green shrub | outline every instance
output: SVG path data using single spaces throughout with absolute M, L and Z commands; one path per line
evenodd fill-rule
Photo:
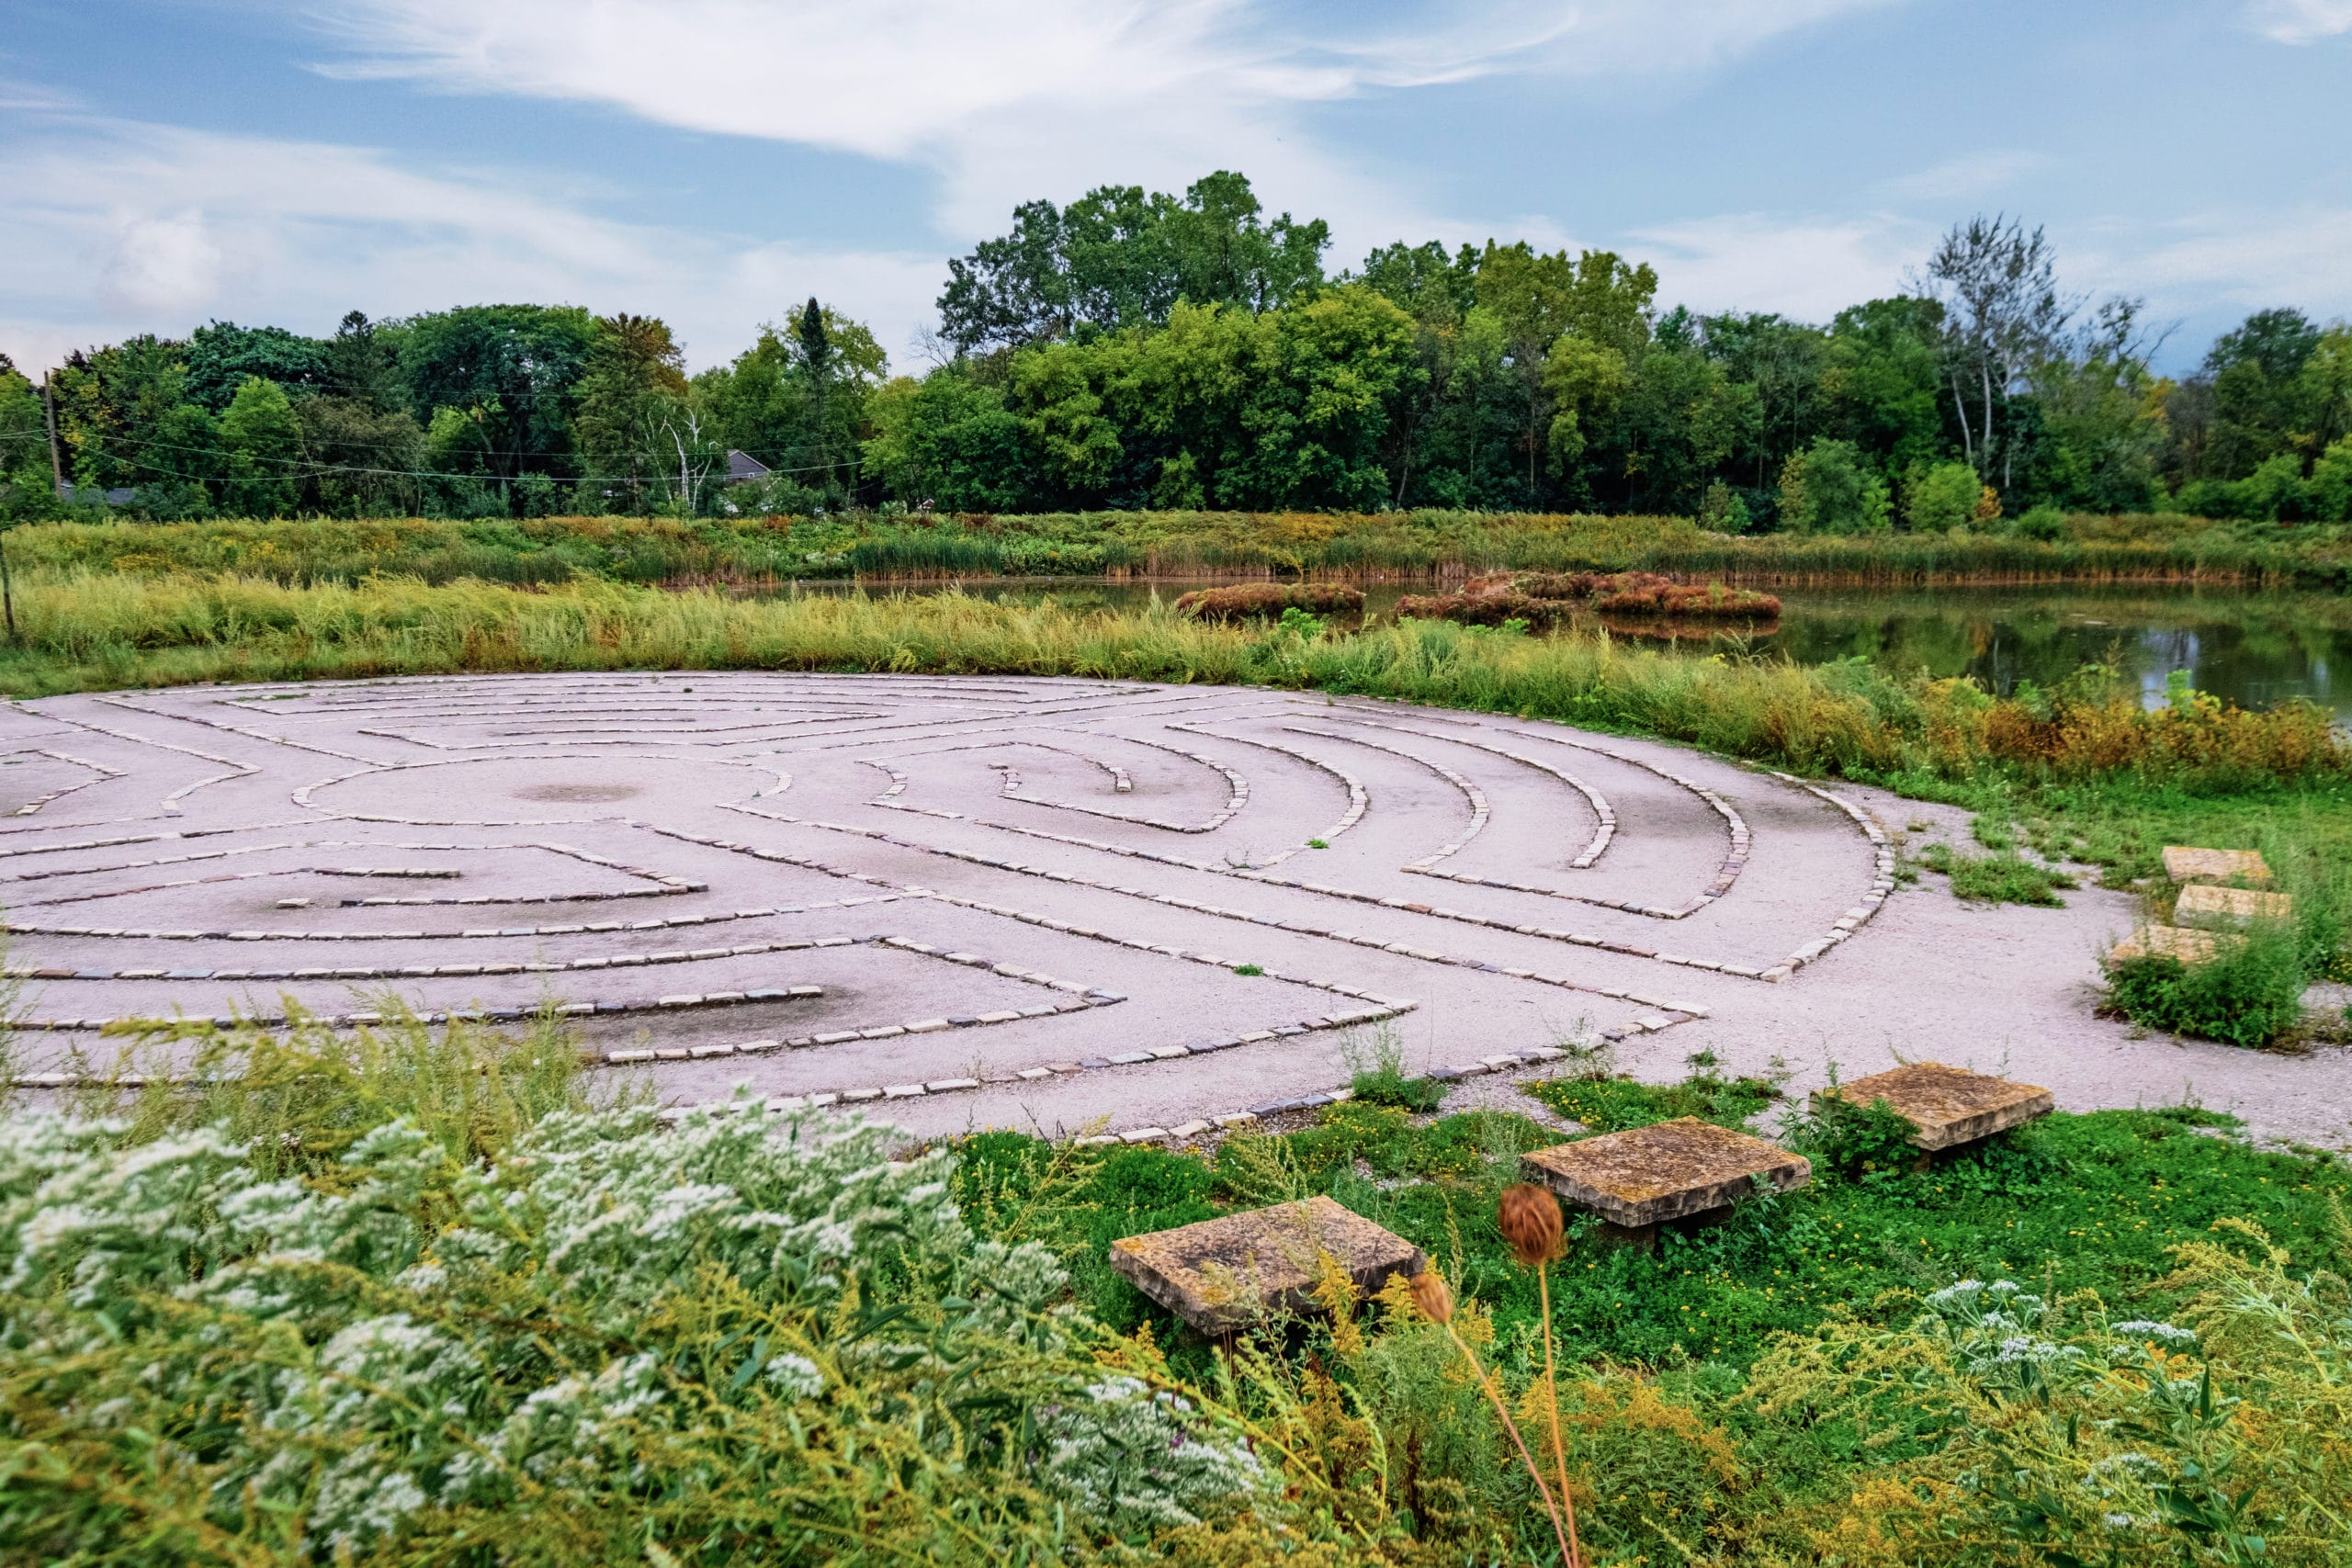
M 1838 1094 L 1826 1094 L 1814 1100 L 1804 1113 L 1788 1121 L 1781 1131 L 1790 1146 L 1807 1156 L 1818 1171 L 1850 1180 L 1882 1179 L 1916 1168 L 1919 1158 L 1916 1127 L 1881 1099 L 1863 1105 Z
M 1913 531 L 1922 533 L 1944 532 L 1967 526 L 1974 517 L 1983 485 L 1974 468 L 1962 462 L 1938 463 L 1917 472 L 1905 502 L 1905 521 Z
M 2307 976 L 2293 935 L 2275 931 L 2248 932 L 2243 944 L 2225 946 L 2210 959 L 2190 964 L 2161 953 L 2127 959 L 2109 966 L 2104 1010 L 2153 1030 L 2252 1047 L 2272 1044 L 2290 1037 L 2301 1023 Z
M 2007 902 L 2045 907 L 2063 907 L 2056 891 L 2079 886 L 2073 875 L 2027 860 L 2011 849 L 1987 856 L 1956 855 L 1948 844 L 1933 843 L 1923 848 L 1917 858 L 1920 864 L 1950 877 L 1952 894 L 1967 901 Z
M 2063 538 L 2065 533 L 2065 515 L 2059 508 L 2044 503 L 2030 509 L 2016 520 L 2013 530 L 2022 537 L 2039 542 L 2055 542 Z
M 1450 1086 L 1428 1077 L 1408 1077 L 1396 1067 L 1385 1066 L 1354 1073 L 1351 1084 L 1353 1099 L 1367 1104 L 1392 1107 L 1412 1112 L 1427 1114 L 1438 1111 Z
M 1526 1092 L 1556 1111 L 1581 1123 L 1589 1132 L 1600 1134 L 1690 1116 L 1728 1126 L 1742 1126 L 1780 1097 L 1779 1088 L 1767 1080 L 1746 1077 L 1726 1080 L 1704 1070 L 1678 1084 L 1651 1086 L 1624 1076 L 1597 1076 L 1556 1078 L 1528 1086 Z

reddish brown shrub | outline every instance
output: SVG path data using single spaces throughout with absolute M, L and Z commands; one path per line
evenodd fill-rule
M 1750 590 L 1727 587 L 1720 583 L 1679 584 L 1656 579 L 1650 583 L 1622 588 L 1594 601 L 1594 607 L 1603 613 L 1688 617 L 1776 619 L 1782 606 L 1777 597 Z

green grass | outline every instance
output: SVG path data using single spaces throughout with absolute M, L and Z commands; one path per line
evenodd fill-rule
M 1926 845 L 1915 857 L 1920 865 L 1949 877 L 1952 893 L 1962 900 L 2048 907 L 2064 906 L 2056 891 L 2079 886 L 2072 875 L 2025 859 L 2010 849 L 1987 856 L 1962 855 L 1941 842 Z
M 1626 1077 L 1603 1074 L 1553 1079 L 1532 1087 L 1531 1093 L 1542 1103 L 1581 1124 L 1589 1133 L 1600 1134 L 1690 1116 L 1726 1126 L 1741 1126 L 1781 1097 L 1778 1088 L 1770 1081 L 1747 1077 L 1727 1080 L 1703 1070 L 1678 1084 L 1649 1085 Z
M 1321 1191 L 1422 1246 L 1456 1288 L 1454 1322 L 1542 1443 L 1537 1287 L 1495 1231 L 1495 1201 L 1523 1152 L 1558 1136 L 1508 1111 L 1435 1118 L 1351 1100 L 1299 1133 L 1230 1139 L 1208 1156 L 984 1134 L 955 1141 L 955 1162 L 824 1118 L 695 1117 L 665 1130 L 640 1108 L 586 1114 L 573 1042 L 551 1017 L 533 1030 L 423 1038 L 411 1020 L 353 1039 L 302 1023 L 283 1042 L 234 1032 L 200 1089 L 90 1090 L 73 1126 L 14 1107 L 0 1142 L 0 1560 L 301 1565 L 339 1530 L 338 1562 L 980 1563 L 1395 1568 L 1551 1561 L 1525 1478 L 1449 1338 L 1396 1292 L 1339 1321 L 1291 1320 L 1219 1349 L 1193 1343 L 1103 1260 L 1116 1237 Z M 2228 1115 L 2183 1108 L 2052 1117 L 1921 1170 L 1883 1109 L 1849 1108 L 1781 1130 L 1815 1162 L 1809 1188 L 1740 1204 L 1730 1223 L 1628 1250 L 1575 1219 L 1549 1272 L 1566 1470 L 1594 1568 L 1694 1561 L 1721 1568 L 1953 1568 L 2074 1561 L 2335 1568 L 2352 1421 L 2344 1382 L 2352 1175 L 2339 1160 L 2252 1148 Z M 1679 1086 L 1587 1077 L 1562 1084 L 1598 1123 L 1688 1112 L 1735 1122 L 1773 1087 L 1705 1073 Z M 1960 1280 L 2017 1281 L 1958 1310 L 1939 1292 Z M 2149 1517 L 2109 1555 L 2120 1486 Z M 1246 1440 L 1267 1482 L 1251 1485 L 1229 1456 Z
M 537 589 L 390 579 L 300 588 L 249 577 L 142 576 L 77 570 L 23 573 L 16 593 L 22 642 L 0 650 L 0 689 L 16 695 L 178 683 L 472 671 L 637 669 L 848 670 L 1088 676 L 1324 689 L 1655 735 L 1790 769 L 1998 801 L 1998 786 L 2078 784 L 2107 792 L 2126 784 L 2206 796 L 2275 785 L 2340 790 L 2352 777 L 2352 751 L 2331 735 L 2324 714 L 2301 706 L 2255 715 L 2209 705 L 2144 713 L 2122 692 L 2075 694 L 2055 708 L 1995 698 L 1962 683 L 1893 676 L 1853 662 L 1822 666 L 1687 657 L 1591 636 L 1501 637 L 1439 623 L 1409 623 L 1314 638 L 1203 625 L 1159 609 L 1125 614 L 986 602 L 954 593 L 896 599 L 738 596 L 591 583 Z
M 849 578 L 918 581 L 985 575 L 1314 577 L 1391 581 L 1500 570 L 1655 571 L 1772 583 L 2165 581 L 2341 589 L 2352 583 L 2352 551 L 2340 526 L 2288 528 L 2171 516 L 2069 518 L 2063 537 L 2042 542 L 2007 533 L 1832 536 L 1712 535 L 1684 517 L 1419 512 L 1367 514 L 1146 512 L 944 517 L 850 513 L 830 517 L 294 520 L 26 525 L 10 532 L 11 559 L 22 567 L 164 575 L 177 571 L 244 573 L 291 584 L 355 583 L 385 572 L 433 581 L 743 583 Z
M 1751 1200 L 1719 1227 L 1667 1235 L 1654 1253 L 1602 1242 L 1589 1217 L 1571 1219 L 1567 1254 L 1553 1280 L 1555 1332 L 1577 1361 L 1669 1367 L 1708 1359 L 1745 1367 L 1776 1333 L 1809 1333 L 1833 1314 L 1875 1319 L 1959 1278 L 2021 1278 L 2052 1294 L 2093 1291 L 2111 1307 L 2156 1317 L 2170 1309 L 2168 1249 L 2233 1216 L 2256 1222 L 2298 1258 L 2328 1259 L 2343 1249 L 2326 1200 L 2352 1198 L 2352 1174 L 2339 1162 L 2254 1148 L 2226 1114 L 2187 1106 L 2165 1111 L 2059 1113 L 1916 1172 L 1908 1161 L 1841 1172 L 1836 1151 L 1817 1145 L 1814 1184 L 1795 1193 Z M 1071 1269 L 1080 1302 L 1115 1325 L 1150 1324 L 1172 1337 L 1178 1325 L 1100 1260 L 1116 1236 L 1209 1217 L 1226 1208 L 1323 1192 L 1420 1246 L 1494 1313 L 1506 1340 L 1535 1316 L 1535 1282 L 1513 1263 L 1493 1221 L 1496 1194 L 1517 1176 L 1517 1155 L 1561 1140 L 1526 1118 L 1491 1110 L 1460 1113 L 1418 1128 L 1402 1110 L 1351 1102 L 1324 1111 L 1316 1128 L 1278 1137 L 1230 1139 L 1215 1158 L 1143 1148 L 1082 1152 L 1003 1133 L 962 1141 L 958 1199 L 983 1233 L 1046 1242 Z M 1697 1113 L 1725 1121 L 1771 1091 L 1748 1080 L 1659 1090 L 1570 1079 L 1537 1087 L 1536 1097 L 1596 1128 Z

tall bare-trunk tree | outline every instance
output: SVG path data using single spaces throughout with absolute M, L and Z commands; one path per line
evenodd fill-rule
M 2062 350 L 2065 327 L 2082 301 L 2062 295 L 2057 286 L 2053 249 L 2041 226 L 2028 232 L 2019 219 L 1979 215 L 1946 232 L 1915 287 L 1945 306 L 1944 366 L 1969 462 L 1989 479 L 1997 457 L 2005 491 L 2013 478 L 2014 446 L 2000 426 L 1998 407 L 2042 359 Z

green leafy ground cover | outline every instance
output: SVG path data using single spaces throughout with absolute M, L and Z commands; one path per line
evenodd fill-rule
M 1773 1334 L 1810 1332 L 1834 1313 L 1880 1314 L 1960 1278 L 2028 1278 L 2046 1294 L 2086 1290 L 2163 1314 L 2168 1249 L 2230 1216 L 2252 1219 L 2295 1253 L 2333 1245 L 2327 1193 L 2352 1197 L 2352 1177 L 2340 1166 L 2251 1147 L 2222 1112 L 2179 1109 L 2055 1115 L 1979 1149 L 1914 1172 L 1907 1151 L 1849 1158 L 1869 1134 L 1800 1126 L 1795 1142 L 1817 1156 L 1812 1187 L 1743 1205 L 1731 1224 L 1665 1237 L 1655 1253 L 1622 1248 L 1595 1237 L 1591 1221 L 1571 1221 L 1569 1251 L 1553 1283 L 1556 1332 L 1580 1360 L 1664 1365 L 1714 1359 L 1735 1368 L 1753 1361 Z M 1070 1270 L 1079 1299 L 1108 1323 L 1172 1332 L 1170 1319 L 1106 1266 L 1102 1252 L 1117 1236 L 1206 1219 L 1226 1209 L 1324 1192 L 1419 1245 L 1493 1311 L 1506 1336 L 1532 1323 L 1536 1293 L 1493 1226 L 1496 1195 L 1517 1177 L 1518 1155 L 1563 1140 L 1527 1117 L 1488 1110 L 1442 1116 L 1423 1125 L 1397 1109 L 1350 1103 L 1324 1111 L 1316 1128 L 1278 1137 L 1228 1139 L 1214 1158 L 1147 1148 L 1079 1152 L 1009 1134 L 982 1134 L 959 1145 L 958 1199 L 983 1234 L 1046 1243 Z M 1737 1125 L 1772 1092 L 1766 1084 L 1703 1078 L 1662 1089 L 1617 1078 L 1561 1080 L 1537 1088 L 1536 1097 L 1600 1132 L 1690 1114 Z

